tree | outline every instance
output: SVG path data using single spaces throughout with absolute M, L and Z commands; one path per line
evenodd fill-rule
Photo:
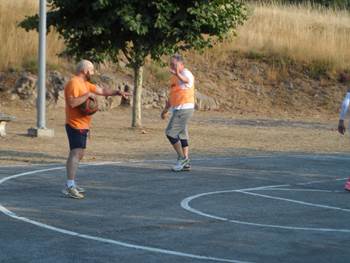
M 126 56 L 129 66 L 134 70 L 134 85 L 133 108 L 132 127 L 141 127 L 141 101 L 143 74 L 143 68 L 147 55 L 157 61 L 164 55 L 168 55 L 182 50 L 195 49 L 201 49 L 212 46 L 213 42 L 222 40 L 227 32 L 232 31 L 246 19 L 246 9 L 243 1 L 233 0 L 128 0 L 91 0 L 87 1 L 75 0 L 48 0 L 49 10 L 47 15 L 48 27 L 53 26 L 64 39 L 66 47 L 63 53 L 78 60 L 82 58 L 86 58 L 98 62 L 109 60 L 116 63 L 121 52 Z M 20 25 L 27 30 L 37 29 L 39 18 L 36 14 L 23 20 Z

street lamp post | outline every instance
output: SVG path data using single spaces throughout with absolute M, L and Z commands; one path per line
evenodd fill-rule
M 46 0 L 40 0 L 40 8 L 39 15 L 40 19 L 39 26 L 39 57 L 38 61 L 39 63 L 39 71 L 38 73 L 39 77 L 37 85 L 37 128 L 32 128 L 28 130 L 28 134 L 35 137 L 53 137 L 55 132 L 51 129 L 47 129 L 46 124 Z

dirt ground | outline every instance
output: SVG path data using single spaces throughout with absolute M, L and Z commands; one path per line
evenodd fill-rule
M 337 116 L 332 119 L 322 118 L 285 119 L 281 117 L 271 118 L 263 118 L 254 116 L 236 115 L 232 113 L 214 112 L 196 112 L 190 124 L 191 150 L 193 156 L 206 155 L 219 156 L 223 155 L 254 154 L 258 151 L 279 152 L 304 152 L 327 153 L 348 152 L 350 148 L 350 136 L 341 136 L 336 132 Z M 176 158 L 164 134 L 164 130 L 167 122 L 159 118 L 159 110 L 143 110 L 143 129 L 130 129 L 131 117 L 130 109 L 124 108 L 119 108 L 108 112 L 98 112 L 94 117 L 91 135 L 88 145 L 85 161 L 113 161 L 127 159 Z M 16 116 L 17 120 L 7 125 L 7 136 L 0 139 L 0 164 L 50 163 L 65 162 L 68 151 L 68 145 L 64 127 L 64 108 L 48 109 L 47 116 L 47 126 L 55 131 L 55 138 L 33 138 L 27 136 L 27 129 L 36 125 L 36 112 L 34 108 L 19 110 L 18 106 L 7 106 L 1 111 Z

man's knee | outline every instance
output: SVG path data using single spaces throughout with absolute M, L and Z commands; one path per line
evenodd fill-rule
M 180 142 L 181 140 L 181 144 L 182 148 L 188 147 L 189 146 L 188 141 L 187 139 L 181 139 Z
M 172 145 L 176 144 L 179 140 L 178 138 L 174 138 L 168 135 L 166 135 L 169 141 Z
M 81 161 L 83 158 L 85 154 L 85 150 L 83 149 L 82 149 L 79 154 L 79 160 Z
M 84 149 L 79 148 L 71 150 L 70 156 L 74 159 L 76 159 L 80 161 L 84 156 L 84 151 L 85 153 Z

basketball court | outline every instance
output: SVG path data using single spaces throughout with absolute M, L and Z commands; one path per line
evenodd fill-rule
M 78 171 L 78 183 L 87 189 L 86 200 L 76 200 L 65 198 L 60 194 L 64 182 L 65 170 L 64 165 L 0 166 L 0 262 L 168 262 L 333 262 L 350 262 L 350 193 L 343 191 L 343 185 L 349 174 L 350 155 L 324 155 L 261 153 L 260 155 L 230 156 L 223 158 L 200 156 L 193 159 L 191 172 L 172 173 L 169 169 L 174 160 L 152 160 L 104 163 L 84 163 Z

